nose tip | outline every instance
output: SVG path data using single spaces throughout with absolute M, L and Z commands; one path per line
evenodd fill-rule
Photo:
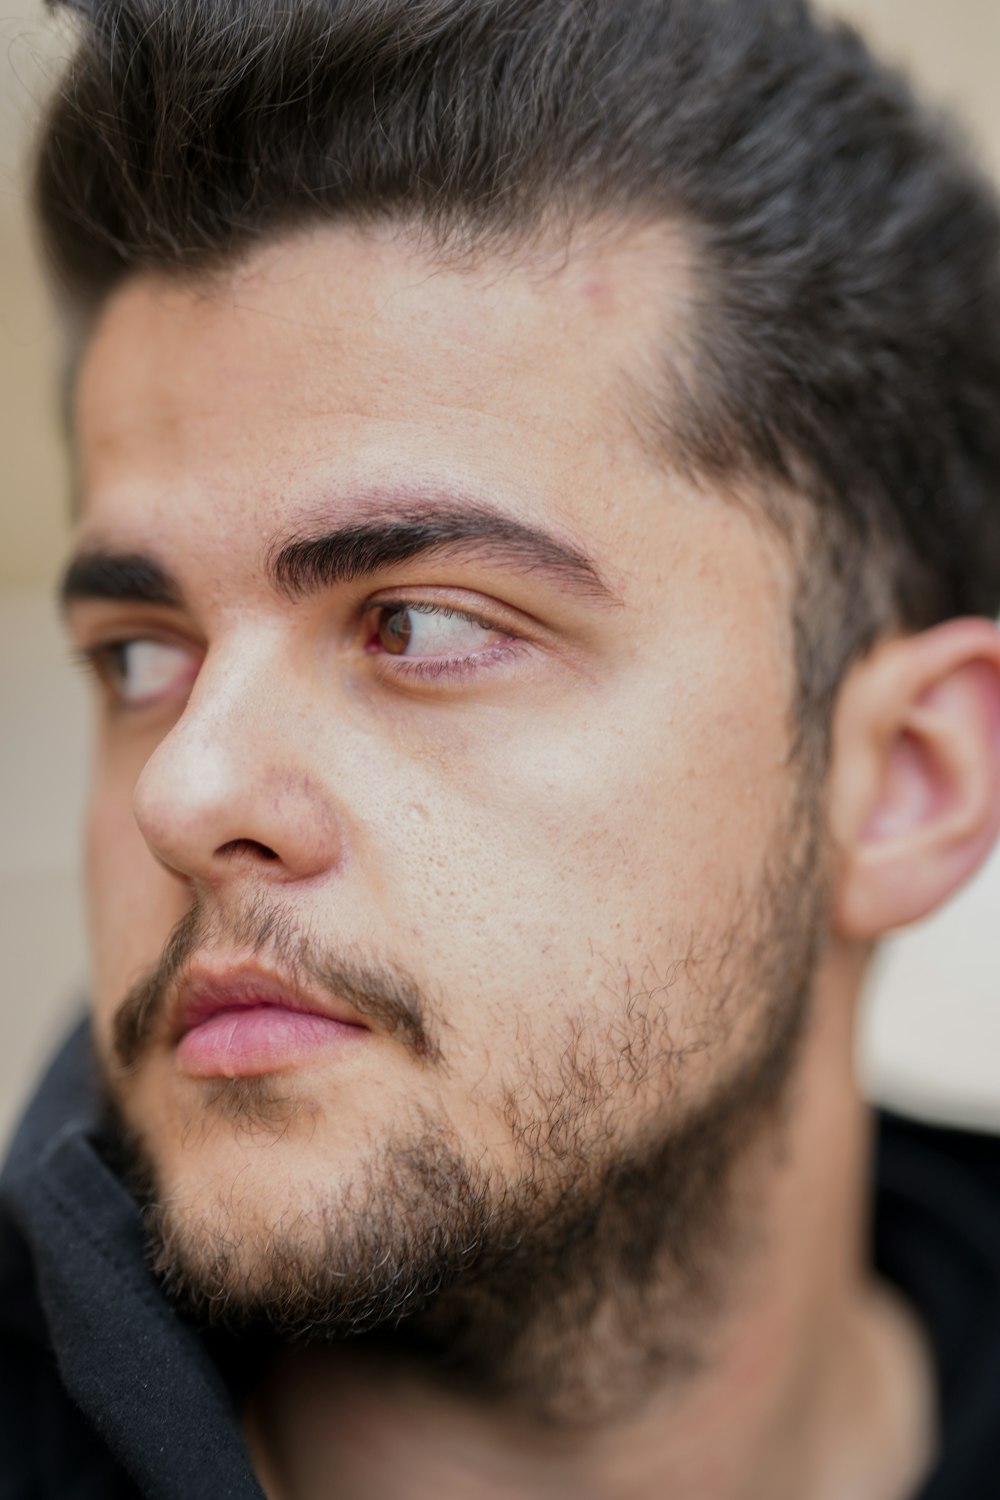
M 322 874 L 341 862 L 341 819 L 322 783 L 298 762 L 298 747 L 268 733 L 262 724 L 233 734 L 219 718 L 185 713 L 154 751 L 137 781 L 133 805 L 135 820 L 154 857 L 181 876 L 214 886 L 250 873 L 275 881 L 303 880 Z

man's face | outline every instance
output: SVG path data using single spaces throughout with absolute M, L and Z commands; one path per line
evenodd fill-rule
M 104 664 L 88 852 L 96 1032 L 111 1087 L 146 1156 L 188 1258 L 229 1248 L 229 1271 L 252 1290 L 277 1239 L 307 1254 L 368 1213 L 409 1228 L 409 1251 L 461 1177 L 487 1222 L 513 1203 L 551 1210 L 587 1173 L 677 1135 L 763 1060 L 810 967 L 803 868 L 791 825 L 799 778 L 789 763 L 791 565 L 751 508 L 678 479 L 644 446 L 631 416 L 638 382 L 653 381 L 657 352 L 688 315 L 664 244 L 606 244 L 527 267 L 496 261 L 442 267 L 404 236 L 325 228 L 272 245 L 208 286 L 137 278 L 109 304 L 88 352 L 78 392 L 82 552 L 112 555 L 99 584 L 70 606 L 75 637 Z M 157 985 L 140 989 L 181 920 L 195 912 Z

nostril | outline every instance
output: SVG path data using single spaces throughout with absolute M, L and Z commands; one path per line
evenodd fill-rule
M 254 858 L 266 860 L 270 862 L 279 859 L 277 853 L 269 847 L 258 841 L 246 839 L 237 839 L 224 844 L 216 851 L 218 855 L 223 856 L 248 855 Z

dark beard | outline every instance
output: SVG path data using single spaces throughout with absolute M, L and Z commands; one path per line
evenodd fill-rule
M 667 982 L 627 991 L 613 1039 L 577 1030 L 551 1078 L 529 1069 L 506 1094 L 505 1115 L 522 1167 L 510 1181 L 497 1181 L 463 1155 L 463 1145 L 428 1119 L 366 1160 L 336 1201 L 311 1203 L 295 1222 L 250 1245 L 239 1223 L 208 1236 L 160 1194 L 150 1154 L 139 1137 L 116 1125 L 128 1175 L 145 1215 L 151 1265 L 180 1311 L 197 1324 L 248 1339 L 303 1345 L 361 1338 L 374 1354 L 420 1361 L 465 1391 L 531 1405 L 534 1417 L 567 1424 L 633 1407 L 653 1386 L 693 1375 L 703 1351 L 706 1324 L 720 1311 L 736 1268 L 748 1260 L 760 1218 L 753 1164 L 781 1152 L 782 1120 L 808 1015 L 824 908 L 811 828 L 786 848 L 783 873 L 766 882 L 715 952 L 679 961 Z M 607 1124 L 613 1103 L 650 1077 L 664 1080 L 664 1096 L 692 1044 L 676 1046 L 669 1034 L 664 992 L 682 978 L 706 994 L 706 1036 L 694 1050 L 720 1043 L 756 1000 L 754 1037 L 737 1062 L 686 1115 L 623 1147 Z M 278 1079 L 221 1081 L 210 1104 L 253 1133 L 278 1134 L 296 1106 L 282 1097 Z

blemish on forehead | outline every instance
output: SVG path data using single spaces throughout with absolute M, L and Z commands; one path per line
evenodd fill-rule
M 609 318 L 616 311 L 617 301 L 614 291 L 608 279 L 599 275 L 590 275 L 585 278 L 580 287 L 580 296 L 596 315 Z

